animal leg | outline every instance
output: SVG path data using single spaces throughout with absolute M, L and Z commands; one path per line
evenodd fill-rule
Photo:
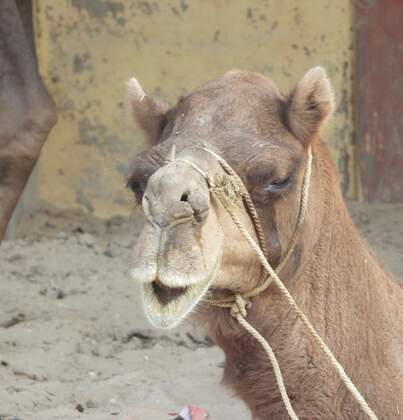
M 1 0 L 0 5 L 0 241 L 3 239 L 7 225 L 34 166 L 39 156 L 40 150 L 57 118 L 54 104 L 46 90 L 39 74 L 35 52 L 32 22 L 32 9 L 31 0 Z

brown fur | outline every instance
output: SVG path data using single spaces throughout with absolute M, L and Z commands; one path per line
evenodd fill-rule
M 39 73 L 35 55 L 31 0 L 1 0 L 0 5 L 0 242 L 3 238 L 6 228 L 31 172 L 39 156 L 41 148 L 44 143 L 51 128 L 56 123 L 56 113 L 54 105 L 44 86 Z
M 314 150 L 315 162 L 314 177 L 319 173 L 324 174 L 321 196 L 312 194 L 315 200 L 321 198 L 325 210 L 315 222 L 320 233 L 318 241 L 312 245 L 308 257 L 299 263 L 299 271 L 289 278 L 282 276 L 290 292 L 342 364 L 358 388 L 363 394 L 380 419 L 398 419 L 402 412 L 403 380 L 402 362 L 403 338 L 402 293 L 398 286 L 379 266 L 376 260 L 358 234 L 350 219 L 340 195 L 334 167 L 323 144 L 319 144 Z M 278 358 L 292 404 L 300 419 L 365 419 L 365 416 L 301 324 L 275 289 L 271 288 L 255 301 L 247 319 L 268 339 Z M 287 419 L 271 367 L 259 344 L 244 331 L 225 311 L 208 309 L 205 313 L 210 334 L 226 354 L 225 380 L 248 405 L 256 419 Z
M 322 69 L 312 69 L 301 81 L 289 97 L 282 95 L 270 80 L 250 72 L 233 71 L 206 85 L 180 102 L 166 114 L 166 125 L 152 150 L 137 159 L 131 182 L 146 184 L 145 173 L 155 171 L 159 160 L 174 143 L 179 150 L 206 141 L 218 150 L 243 179 L 251 194 L 265 227 L 273 264 L 286 251 L 297 216 L 307 145 L 311 143 L 314 157 L 308 212 L 296 249 L 280 276 L 297 302 L 334 353 L 380 419 L 403 418 L 403 292 L 397 283 L 383 270 L 355 229 L 342 199 L 336 170 L 325 145 L 319 138 L 320 130 L 333 109 L 333 98 L 328 81 Z M 277 356 L 292 404 L 300 419 L 366 419 L 365 415 L 344 386 L 326 359 L 304 329 L 275 287 L 271 287 L 255 299 L 246 319 L 269 341 Z M 245 332 L 226 310 L 204 305 L 195 318 L 206 325 L 211 336 L 225 353 L 226 361 L 224 380 L 249 407 L 255 419 L 288 419 L 267 357 L 256 340 Z M 248 245 L 236 237 L 232 225 L 226 224 L 228 238 L 224 264 L 219 277 L 228 271 L 231 275 L 225 280 L 218 279 L 212 292 L 220 294 L 226 290 L 249 290 L 256 285 L 260 271 L 255 261 L 251 266 L 250 258 L 240 259 L 239 246 L 247 251 Z M 279 192 L 267 192 L 264 186 L 290 177 L 291 182 Z M 239 267 L 240 261 L 248 270 L 243 272 Z

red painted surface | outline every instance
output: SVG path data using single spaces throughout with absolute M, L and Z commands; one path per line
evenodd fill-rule
M 357 71 L 356 76 L 357 160 L 364 199 L 370 201 L 403 202 L 403 0 L 357 0 L 356 5 L 357 47 Z

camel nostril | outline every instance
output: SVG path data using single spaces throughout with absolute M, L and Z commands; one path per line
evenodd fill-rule
M 194 215 L 196 221 L 200 223 L 204 221 L 207 218 L 208 214 L 208 209 L 205 209 L 205 210 L 197 212 Z
M 186 192 L 182 194 L 180 201 L 183 202 L 188 202 L 189 193 L 187 192 Z

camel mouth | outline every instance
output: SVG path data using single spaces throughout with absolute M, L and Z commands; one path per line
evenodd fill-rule
M 150 283 L 146 283 L 141 286 L 145 314 L 151 324 L 155 327 L 165 329 L 173 328 L 179 324 L 196 306 L 203 298 L 208 290 L 212 281 L 213 273 L 205 279 L 206 280 L 183 287 L 170 287 L 158 280 L 155 280 Z
M 176 327 L 194 309 L 199 307 L 209 288 L 219 274 L 222 258 L 222 244 L 224 235 L 216 213 L 212 211 L 202 225 L 189 226 L 184 224 L 177 224 L 167 229 L 161 229 L 150 222 L 146 222 L 142 232 L 134 248 L 132 267 L 130 271 L 131 278 L 140 285 L 141 300 L 143 304 L 144 315 L 154 327 L 165 329 Z M 214 230 L 214 236 L 209 235 Z
M 156 280 L 151 283 L 155 295 L 162 305 L 165 305 L 174 300 L 185 294 L 188 288 L 189 287 L 171 287 L 167 286 L 160 281 Z

